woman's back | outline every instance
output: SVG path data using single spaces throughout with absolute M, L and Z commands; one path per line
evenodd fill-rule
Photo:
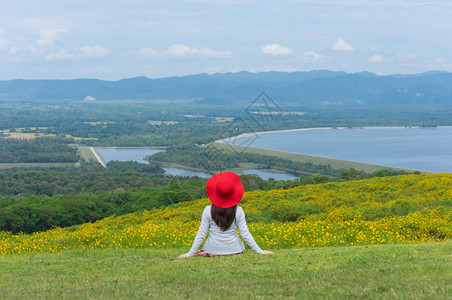
M 245 248 L 238 235 L 237 230 L 239 230 L 242 237 L 252 250 L 263 255 L 264 252 L 257 244 L 254 240 L 247 227 L 243 209 L 239 206 L 237 206 L 235 220 L 227 230 L 223 231 L 214 221 L 211 214 L 211 204 L 210 206 L 205 207 L 203 212 L 200 226 L 191 249 L 186 255 L 191 256 L 195 254 L 208 232 L 210 233 L 202 249 L 205 252 L 214 255 L 229 255 L 242 252 Z
M 188 253 L 181 255 L 181 257 L 188 257 L 193 256 L 201 245 L 208 231 L 209 235 L 202 248 L 203 252 L 212 255 L 228 255 L 242 253 L 245 247 L 237 233 L 238 229 L 241 236 L 250 247 L 254 251 L 261 254 L 273 254 L 269 251 L 263 251 L 254 240 L 247 227 L 243 209 L 237 205 L 243 197 L 244 189 L 238 176 L 231 172 L 225 172 L 212 176 L 207 183 L 206 188 L 207 193 L 212 204 L 204 208 L 200 226 L 191 248 Z

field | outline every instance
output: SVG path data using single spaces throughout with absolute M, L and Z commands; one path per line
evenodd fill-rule
M 50 167 L 65 167 L 74 166 L 74 164 L 72 163 L 0 163 L 0 169 L 15 168 L 22 167 L 26 168 L 41 167 L 45 167 L 43 168 Z
M 452 236 L 452 174 L 434 174 L 430 175 L 410 175 L 376 178 L 338 183 L 331 183 L 301 186 L 285 190 L 257 191 L 245 193 L 241 205 L 246 213 L 249 227 L 259 245 L 263 248 L 282 249 L 313 247 L 431 242 L 449 240 Z M 210 203 L 206 198 L 172 205 L 165 208 L 139 212 L 121 216 L 112 216 L 93 223 L 88 223 L 67 228 L 60 228 L 28 235 L 0 232 L 0 255 L 7 254 L 33 252 L 55 252 L 74 249 L 133 248 L 152 247 L 150 248 L 189 247 L 196 233 L 203 208 Z
M 243 163 L 239 163 L 239 167 L 238 168 L 234 168 L 229 171 L 234 172 L 238 174 L 242 174 L 244 170 L 255 169 L 259 169 L 259 171 L 267 172 L 280 173 L 284 174 L 287 173 L 279 169 L 273 168 L 262 168 L 262 165 L 257 163 L 249 162 L 245 162 Z
M 151 249 L 147 248 L 96 250 L 74 250 L 57 253 L 23 254 L 0 256 L 0 282 L 1 298 L 10 299 L 28 298 L 39 299 L 88 299 L 150 298 L 169 299 L 184 299 L 188 298 L 203 299 L 392 299 L 452 299 L 452 241 L 447 242 L 405 245 L 393 245 L 313 248 L 276 250 L 273 256 L 263 256 L 248 252 L 240 256 L 206 258 L 198 257 L 182 259 L 176 257 L 187 249 Z
M 15 128 L 15 129 L 14 133 L 7 129 L 5 130 L 0 130 L 0 134 L 5 134 L 6 136 L 5 138 L 26 139 L 34 139 L 38 137 L 53 137 L 56 135 L 54 134 L 47 134 L 39 132 L 34 133 L 30 132 L 22 132 L 26 129 L 24 128 Z M 97 138 L 86 138 L 74 137 L 70 135 L 66 135 L 67 138 L 72 138 L 77 141 L 78 140 L 97 140 Z M 46 127 L 31 127 L 31 130 L 37 130 L 41 129 L 44 130 L 48 128 Z

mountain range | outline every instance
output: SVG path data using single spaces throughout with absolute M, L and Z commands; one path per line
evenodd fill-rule
M 60 101 L 67 103 L 88 100 L 123 100 L 132 99 L 149 100 L 166 99 L 170 100 L 189 99 L 200 105 L 213 105 L 250 102 L 264 91 L 273 99 L 285 104 L 308 105 L 348 105 L 353 106 L 432 105 L 452 105 L 452 73 L 437 71 L 407 75 L 378 75 L 369 72 L 353 73 L 320 70 L 304 72 L 272 72 L 252 73 L 248 72 L 203 74 L 152 79 L 144 77 L 139 77 L 114 81 L 106 81 L 95 79 L 52 80 L 25 80 L 21 79 L 0 81 L 0 102 Z

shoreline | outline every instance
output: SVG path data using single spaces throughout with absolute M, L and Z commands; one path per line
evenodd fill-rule
M 372 167 L 375 167 L 383 169 L 393 169 L 405 171 L 412 172 L 418 171 L 424 173 L 431 173 L 433 172 L 407 168 L 401 167 L 391 166 L 371 163 L 352 160 L 335 158 L 321 156 L 317 156 L 309 154 L 300 153 L 281 150 L 275 150 L 271 149 L 254 147 L 250 146 L 246 146 L 247 149 L 252 149 L 260 151 L 262 150 L 271 152 L 275 152 L 284 153 L 297 156 L 301 156 L 316 159 L 323 159 L 329 161 L 335 161 L 353 164 Z M 228 146 L 239 147 L 245 147 L 243 146 L 233 144 Z M 353 168 L 357 168 L 354 165 Z M 223 144 L 225 143 L 220 143 Z
M 165 149 L 168 147 L 159 146 L 148 146 L 150 147 L 144 146 L 93 146 L 93 148 L 98 149 L 151 149 L 160 150 Z
M 255 132 L 245 133 L 235 136 L 227 138 L 213 141 L 219 143 L 225 143 L 227 142 L 259 135 L 276 133 L 295 132 L 305 131 L 320 130 L 353 130 L 376 129 L 435 129 L 452 128 L 452 126 L 438 126 L 434 127 L 412 126 L 366 126 L 362 127 L 314 127 L 293 129 L 289 129 L 275 130 Z

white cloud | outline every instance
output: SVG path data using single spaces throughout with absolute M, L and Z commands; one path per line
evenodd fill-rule
M 141 56 L 146 57 L 152 56 L 156 56 L 160 55 L 160 52 L 152 48 L 146 47 L 141 47 L 139 53 Z
M 216 51 L 208 48 L 202 47 L 198 49 L 196 48 L 192 48 L 186 45 L 178 44 L 174 44 L 170 46 L 169 46 L 167 50 L 166 51 L 167 54 L 171 55 L 178 56 L 197 55 L 207 57 L 221 57 L 219 58 L 228 57 L 232 57 L 233 53 L 230 51 Z
M 171 55 L 179 56 L 183 56 L 197 54 L 198 52 L 199 51 L 194 48 L 191 48 L 185 45 L 178 44 L 174 44 L 170 46 L 169 46 L 166 52 Z
M 58 52 L 49 54 L 44 58 L 49 61 L 73 60 L 80 60 L 85 58 L 102 57 L 109 55 L 109 50 L 101 46 L 86 46 L 72 52 L 68 52 L 67 50 L 62 50 Z
M 232 57 L 233 55 L 234 54 L 230 51 L 215 51 L 208 48 L 202 47 L 199 50 L 199 55 L 203 56 L 212 57 L 219 57 L 223 58 Z
M 339 38 L 332 46 L 333 51 L 334 50 L 343 51 L 354 51 L 355 49 L 351 46 L 348 44 L 343 40 Z
M 61 39 L 63 34 L 67 33 L 69 31 L 66 29 L 48 29 L 44 30 L 40 30 L 39 33 L 40 39 L 35 44 L 40 45 L 54 42 Z
M 314 51 L 309 51 L 305 53 L 304 52 L 303 56 L 305 60 L 314 61 L 319 60 L 323 58 L 323 56 L 319 54 Z
M 91 57 L 100 57 L 107 56 L 109 53 L 108 49 L 105 48 L 101 46 L 93 46 L 95 47 L 85 46 L 87 47 L 83 47 L 80 49 L 82 56 Z
M 176 43 L 168 47 L 165 52 L 160 52 L 152 48 L 144 47 L 140 48 L 140 55 L 145 57 L 154 56 L 164 55 L 177 56 L 198 56 L 207 57 L 228 58 L 233 57 L 233 53 L 230 51 L 216 51 L 205 47 L 195 48 L 190 47 L 186 45 Z
M 378 63 L 383 61 L 384 59 L 382 55 L 374 55 L 368 58 L 370 59 L 367 59 L 371 62 Z
M 73 60 L 77 59 L 77 55 L 73 53 L 70 53 L 64 50 L 61 51 L 57 53 L 53 53 L 46 56 L 45 59 L 49 61 L 54 61 L 69 60 Z
M 39 39 L 33 41 L 21 38 L 16 38 L 11 41 L 10 54 L 17 55 L 41 56 L 45 56 L 51 53 L 57 53 L 62 51 L 62 48 L 58 45 L 58 41 L 62 40 L 64 36 L 68 31 L 67 29 L 44 29 L 38 31 Z
M 283 47 L 279 44 L 270 44 L 262 47 L 261 51 L 265 54 L 276 55 L 289 55 L 293 54 L 293 51 L 289 48 Z

